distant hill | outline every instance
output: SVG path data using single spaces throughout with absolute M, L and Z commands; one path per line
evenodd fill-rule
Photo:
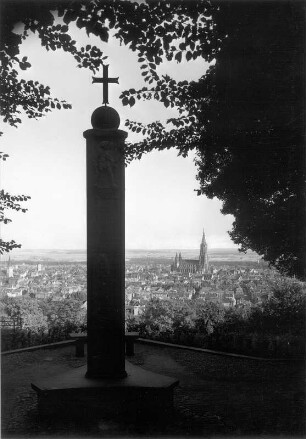
M 57 262 L 86 262 L 86 250 L 79 249 L 75 250 L 67 249 L 68 250 L 56 249 L 16 249 L 10 253 L 11 261 L 19 262 L 26 261 L 35 263 L 42 262 L 48 263 Z M 126 260 L 135 260 L 139 259 L 144 260 L 160 259 L 167 260 L 172 260 L 177 252 L 181 252 L 183 258 L 190 259 L 199 257 L 199 249 L 160 249 L 146 250 L 140 249 L 132 250 L 126 249 Z M 254 252 L 249 251 L 245 254 L 239 253 L 237 249 L 233 248 L 234 249 L 209 249 L 208 252 L 209 259 L 211 262 L 216 261 L 225 261 L 239 262 L 245 261 L 256 262 L 260 257 Z M 5 264 L 9 257 L 8 255 L 4 255 L 1 258 L 1 264 Z

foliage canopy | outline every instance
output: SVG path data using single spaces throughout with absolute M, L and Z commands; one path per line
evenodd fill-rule
M 305 223 L 306 219 L 304 125 L 305 116 L 304 97 L 305 90 L 304 47 L 304 4 L 299 2 L 184 1 L 180 0 L 139 3 L 120 0 L 98 0 L 71 2 L 53 0 L 42 2 L 16 2 L 16 8 L 3 7 L 1 30 L 1 51 L 3 70 L 2 114 L 7 122 L 15 126 L 21 121 L 17 114 L 22 108 L 29 117 L 39 117 L 53 108 L 69 108 L 69 103 L 51 97 L 49 87 L 20 79 L 16 67 L 26 69 L 30 67 L 29 61 L 18 57 L 20 44 L 31 32 L 37 34 L 46 50 L 63 49 L 74 57 L 78 66 L 88 68 L 95 72 L 103 62 L 103 55 L 99 48 L 89 45 L 82 47 L 68 35 L 71 23 L 104 41 L 108 40 L 110 29 L 114 30 L 115 38 L 137 53 L 142 75 L 147 85 L 140 90 L 131 89 L 123 92 L 121 96 L 123 105 L 135 105 L 137 100 L 156 99 L 164 105 L 178 108 L 180 117 L 168 119 L 166 126 L 157 121 L 145 127 L 136 121 L 126 121 L 127 127 L 146 136 L 141 142 L 128 146 L 126 156 L 127 163 L 154 149 L 160 150 L 174 146 L 183 157 L 194 149 L 198 171 L 198 194 L 219 198 L 223 203 L 222 213 L 235 216 L 231 239 L 244 250 L 252 249 L 285 273 L 305 278 Z M 213 64 L 198 81 L 176 81 L 168 76 L 159 76 L 158 67 L 165 59 L 179 63 L 183 60 L 191 61 L 200 57 Z M 22 22 L 24 26 L 20 36 L 13 32 L 15 22 Z M 56 11 L 62 21 L 59 25 L 51 11 Z

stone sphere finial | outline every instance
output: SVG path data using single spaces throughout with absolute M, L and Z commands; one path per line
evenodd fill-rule
M 120 117 L 117 111 L 111 107 L 105 106 L 101 106 L 94 110 L 94 111 L 91 117 L 91 123 L 93 128 L 100 129 L 118 129 L 118 128 L 120 124 Z

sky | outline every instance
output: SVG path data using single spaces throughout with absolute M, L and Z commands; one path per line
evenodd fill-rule
M 91 128 L 90 117 L 95 108 L 102 104 L 102 85 L 92 83 L 92 74 L 88 69 L 78 69 L 72 56 L 62 51 L 50 52 L 40 46 L 40 41 L 33 35 L 24 42 L 21 48 L 21 56 L 28 56 L 28 60 L 33 66 L 26 71 L 20 71 L 20 78 L 37 80 L 51 87 L 52 96 L 63 99 L 72 104 L 72 110 L 56 110 L 37 120 L 21 115 L 22 123 L 17 129 L 4 124 L 1 150 L 10 155 L 9 159 L 1 164 L 1 187 L 10 193 L 31 195 L 31 200 L 24 204 L 28 209 L 27 213 L 8 212 L 7 216 L 14 221 L 1 227 L 1 237 L 5 240 L 15 239 L 25 249 L 86 249 L 86 168 L 84 131 Z M 126 169 L 126 249 L 194 249 L 199 247 L 204 227 L 209 248 L 236 248 L 226 232 L 232 228 L 233 216 L 225 216 L 220 213 L 221 203 L 218 199 L 209 200 L 204 196 L 197 196 L 194 190 L 198 188 L 197 173 L 192 152 L 187 158 L 178 157 L 175 149 L 162 152 L 157 151 L 146 155 L 139 161 L 132 162 Z M 112 38 L 108 43 L 103 43 L 96 37 L 87 37 L 86 32 L 73 27 L 70 34 L 82 45 L 90 44 L 98 46 L 108 58 L 105 63 L 109 64 L 109 76 L 119 77 L 119 85 L 109 85 L 109 102 L 120 114 L 121 122 L 120 129 L 126 130 L 124 123 L 125 119 L 148 123 L 157 120 L 163 122 L 168 118 L 178 115 L 177 109 L 166 108 L 156 101 L 137 102 L 133 108 L 122 106 L 119 96 L 124 89 L 140 88 L 147 84 L 143 81 L 136 54 Z M 197 80 L 209 65 L 202 60 L 180 63 L 166 61 L 156 69 L 159 74 L 168 74 L 177 80 Z M 134 133 L 128 132 L 128 141 L 141 140 Z

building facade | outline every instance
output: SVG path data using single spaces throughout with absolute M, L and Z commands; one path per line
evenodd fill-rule
M 200 252 L 198 260 L 187 259 L 183 259 L 180 253 L 175 256 L 173 264 L 171 266 L 171 271 L 175 271 L 179 272 L 183 274 L 191 274 L 196 273 L 203 274 L 207 274 L 209 269 L 207 246 L 204 229 L 203 231 L 202 240 L 200 246 Z

